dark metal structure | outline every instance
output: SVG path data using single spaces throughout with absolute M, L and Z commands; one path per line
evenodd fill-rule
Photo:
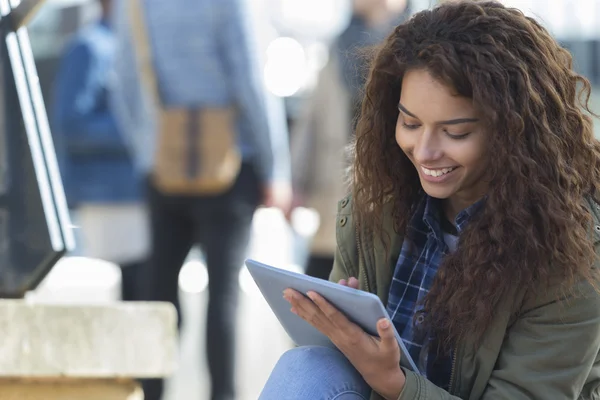
M 36 287 L 62 255 L 74 247 L 74 240 L 70 227 L 70 222 L 55 151 L 33 56 L 25 23 L 44 0 L 0 0 L 0 135 L 0 297 L 22 297 L 27 291 Z

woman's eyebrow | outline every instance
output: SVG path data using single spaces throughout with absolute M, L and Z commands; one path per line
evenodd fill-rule
M 409 111 L 400 103 L 398 103 L 398 109 L 409 116 L 416 119 L 420 119 L 419 118 Z
M 475 118 L 457 118 L 459 119 L 446 120 L 442 121 L 438 121 L 437 124 L 442 125 L 453 125 L 467 123 L 471 123 L 479 121 L 479 119 Z M 400 103 L 398 103 L 398 109 L 404 113 L 405 114 L 413 118 L 418 119 L 420 119 L 418 117 L 409 111 Z

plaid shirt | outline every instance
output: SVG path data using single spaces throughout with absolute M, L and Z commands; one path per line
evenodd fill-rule
M 417 329 L 423 318 L 421 301 L 428 292 L 443 258 L 449 251 L 444 239 L 444 234 L 441 227 L 442 218 L 438 200 L 425 195 L 418 205 L 416 211 L 407 227 L 407 232 L 395 270 L 390 289 L 387 310 L 396 328 L 421 374 L 440 387 L 447 388 L 449 384 L 451 369 L 451 356 L 438 357 L 438 350 L 433 339 Z M 457 232 L 459 233 L 464 229 L 478 202 L 459 213 L 455 220 Z M 413 324 L 413 317 L 417 313 L 416 325 Z

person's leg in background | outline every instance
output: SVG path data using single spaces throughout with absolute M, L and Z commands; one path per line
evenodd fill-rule
M 148 191 L 148 198 L 150 217 L 151 243 L 150 256 L 143 275 L 139 279 L 144 281 L 140 300 L 171 302 L 176 308 L 178 316 L 178 327 L 182 325 L 182 318 L 178 295 L 178 282 L 180 270 L 192 246 L 194 238 L 194 225 L 189 211 L 194 203 L 191 198 L 175 196 L 169 196 L 161 193 L 150 184 Z M 141 381 L 144 392 L 145 400 L 161 400 L 164 384 L 162 379 L 145 379 Z
M 311 254 L 309 257 L 305 273 L 310 276 L 323 279 L 328 280 L 330 274 L 333 267 L 334 259 L 333 255 L 329 256 L 315 254 Z
M 238 279 L 240 270 L 246 257 L 252 228 L 252 220 L 260 199 L 257 179 L 252 168 L 248 165 L 244 165 L 236 182 L 231 190 L 224 195 L 206 199 L 198 204 L 199 225 L 205 220 L 205 225 L 199 227 L 202 233 L 200 239 L 205 254 L 209 279 L 209 298 L 208 302 L 206 348 L 208 365 L 211 376 L 211 400 L 235 400 L 235 366 L 236 326 L 239 289 Z
M 275 366 L 258 400 L 277 400 L 281 399 L 292 400 L 365 400 L 370 398 L 371 389 L 359 373 L 346 358 L 342 353 L 335 349 L 316 346 L 305 346 L 292 349 L 283 354 Z
M 120 222 L 112 227 L 112 231 L 118 230 L 111 234 L 115 238 L 108 243 L 115 248 L 119 248 L 118 244 L 122 242 L 127 243 L 127 246 L 119 253 L 119 257 L 115 257 L 115 263 L 119 264 L 122 279 L 121 294 L 122 301 L 135 301 L 142 300 L 142 292 L 147 266 L 150 248 L 150 225 L 148 208 L 145 203 L 145 197 L 138 201 L 119 205 L 118 214 L 112 216 Z
M 144 262 L 140 261 L 120 265 L 122 278 L 121 287 L 121 299 L 124 301 L 134 301 L 141 300 L 140 285 L 143 272 Z

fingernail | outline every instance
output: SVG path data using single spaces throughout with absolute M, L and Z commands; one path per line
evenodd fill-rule
M 297 315 L 297 313 L 296 309 L 292 307 L 290 310 L 293 314 Z
M 385 329 L 389 328 L 390 325 L 388 320 L 387 319 L 385 320 L 380 323 L 380 327 L 383 329 Z
M 315 296 L 313 292 L 307 292 L 306 294 L 311 300 L 315 300 L 314 299 Z

